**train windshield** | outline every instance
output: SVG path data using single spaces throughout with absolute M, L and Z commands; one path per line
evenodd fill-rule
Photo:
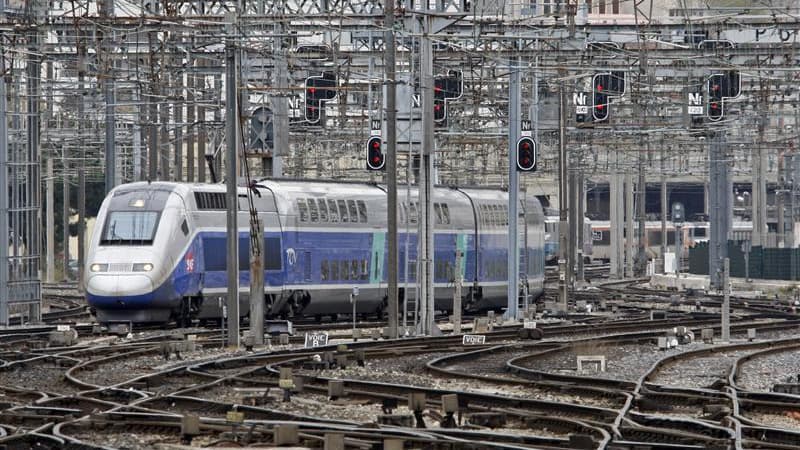
M 102 235 L 101 244 L 106 245 L 150 245 L 152 244 L 160 214 L 158 211 L 114 211 L 109 213 Z

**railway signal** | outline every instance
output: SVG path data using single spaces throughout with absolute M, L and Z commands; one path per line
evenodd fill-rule
M 451 70 L 448 76 L 434 78 L 434 121 L 437 123 L 444 123 L 446 119 L 447 115 L 446 109 L 448 100 L 454 100 L 460 98 L 463 92 L 463 81 L 461 72 Z
M 385 156 L 382 149 L 383 142 L 381 136 L 372 136 L 367 140 L 366 155 L 366 159 L 367 169 L 372 171 L 383 170 L 385 166 Z
M 254 110 L 251 117 L 249 139 L 250 141 L 249 148 L 261 151 L 272 150 L 274 147 L 274 135 L 272 113 L 271 109 L 261 106 Z
M 337 78 L 335 72 L 324 72 L 319 76 L 312 76 L 305 79 L 305 117 L 307 122 L 312 123 L 316 123 L 320 121 L 321 115 L 321 108 L 324 102 L 334 99 L 336 96 Z
M 610 115 L 610 100 L 614 97 L 621 97 L 625 91 L 625 74 L 621 71 L 608 72 L 595 74 L 592 79 L 593 104 L 592 111 L 592 115 L 595 122 L 602 122 L 607 121 Z
M 536 142 L 530 137 L 525 136 L 519 139 L 516 146 L 517 152 L 517 169 L 520 171 L 527 171 L 525 172 L 535 171 L 537 159 L 536 156 Z
M 715 122 L 722 120 L 724 116 L 724 105 L 725 99 L 731 99 L 739 96 L 741 89 L 741 79 L 738 71 L 732 70 L 724 73 L 714 74 L 709 77 L 707 84 L 708 97 L 707 112 L 707 116 L 710 121 Z

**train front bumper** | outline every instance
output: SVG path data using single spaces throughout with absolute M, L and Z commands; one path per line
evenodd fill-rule
M 134 309 L 152 305 L 155 296 L 153 283 L 148 275 L 121 275 L 103 274 L 101 275 L 92 275 L 88 278 L 86 288 L 88 304 L 93 307 L 100 309 Z

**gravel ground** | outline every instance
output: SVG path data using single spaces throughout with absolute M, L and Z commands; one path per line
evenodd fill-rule
M 773 427 L 787 429 L 793 431 L 800 431 L 800 419 L 783 414 L 755 412 L 747 415 L 748 418 L 754 421 L 762 424 L 768 427 Z
M 708 355 L 696 356 L 681 359 L 660 369 L 650 381 L 657 384 L 695 388 L 707 388 L 718 381 L 724 381 L 734 361 L 738 358 L 758 350 L 744 350 L 720 352 Z
M 422 370 L 413 369 L 400 371 L 389 369 L 384 365 L 384 360 L 367 361 L 364 367 L 350 367 L 345 370 L 334 370 L 318 372 L 305 372 L 305 374 L 331 378 L 350 379 L 362 381 L 373 381 L 429 388 L 497 395 L 522 398 L 611 408 L 618 406 L 612 400 L 601 397 L 580 396 L 564 393 L 557 393 L 547 390 L 524 386 L 517 386 L 466 379 L 457 379 L 433 377 Z M 393 362 L 400 366 L 404 366 L 403 362 Z M 414 368 L 414 364 L 409 364 L 410 368 Z
M 147 354 L 109 361 L 103 364 L 91 366 L 93 370 L 87 370 L 77 373 L 76 377 L 86 382 L 101 386 L 110 386 L 120 384 L 138 377 L 160 371 L 163 366 L 169 366 L 161 354 Z M 208 354 L 200 348 L 197 351 L 181 353 L 185 361 L 180 365 L 185 365 L 185 362 L 194 358 L 207 358 Z
M 67 368 L 57 366 L 53 360 L 41 360 L 39 361 L 27 363 L 24 367 L 17 365 L 12 370 L 0 371 L 0 386 L 8 386 L 23 389 L 68 395 L 83 389 L 67 382 L 64 377 L 64 373 Z
M 738 386 L 744 389 L 754 391 L 771 391 L 774 384 L 789 381 L 797 383 L 797 376 L 800 375 L 800 350 L 794 350 L 766 355 L 763 357 L 756 358 L 745 362 L 741 368 L 740 375 L 737 381 Z
M 282 391 L 273 388 L 269 393 L 270 401 L 263 407 L 291 414 L 309 416 L 323 419 L 348 421 L 356 423 L 371 423 L 376 422 L 378 416 L 383 414 L 382 405 L 371 400 L 345 397 L 332 401 L 327 396 L 309 392 L 297 393 L 292 396 L 290 402 L 282 402 Z M 236 391 L 236 386 L 224 385 L 190 395 L 217 401 L 229 403 L 241 404 L 244 395 L 253 395 Z M 513 433 L 518 434 L 524 434 L 540 436 L 547 435 L 547 429 L 525 429 L 521 423 L 510 421 L 509 427 L 521 427 Z M 438 420 L 425 414 L 424 418 L 427 428 L 437 428 L 439 424 Z M 391 413 L 409 415 L 414 414 L 400 401 L 401 405 Z M 186 412 L 182 406 L 176 404 L 169 412 L 182 413 Z M 214 416 L 214 413 L 204 413 L 205 416 Z M 507 428 L 503 428 L 503 432 L 512 432 Z M 222 412 L 217 415 L 222 416 Z
M 550 373 L 578 375 L 610 379 L 617 379 L 635 381 L 645 374 L 658 360 L 667 356 L 705 347 L 703 344 L 694 343 L 660 351 L 656 345 L 630 344 L 619 345 L 613 344 L 599 345 L 592 343 L 578 347 L 574 347 L 567 351 L 558 352 L 527 362 L 523 367 Z M 577 359 L 578 355 L 602 355 L 606 357 L 606 372 L 599 372 L 592 370 L 577 371 Z
M 536 351 L 536 347 L 530 346 L 517 346 L 500 351 L 496 351 L 491 353 L 484 353 L 480 359 L 463 361 L 445 367 L 449 370 L 456 371 L 475 375 L 494 376 L 501 374 L 507 378 L 513 379 L 515 377 L 506 371 L 506 362 L 511 359 Z
M 74 435 L 72 437 L 94 445 L 105 446 L 121 450 L 144 450 L 156 448 L 160 444 L 179 444 L 180 440 L 178 436 L 171 436 L 151 433 L 143 430 L 140 432 L 120 433 L 106 432 L 90 432 Z M 200 444 L 199 440 L 194 443 Z
M 646 345 L 642 344 L 605 344 L 599 345 L 595 343 L 579 344 L 567 351 L 554 353 L 540 359 L 534 360 L 523 366 L 533 369 L 553 373 L 564 373 L 587 376 L 635 381 L 645 374 L 658 360 L 671 355 L 708 347 L 708 345 L 696 341 L 690 344 L 683 345 L 667 350 L 658 350 L 655 344 Z M 601 373 L 591 370 L 585 370 L 581 373 L 577 371 L 577 364 L 576 359 L 578 355 L 605 355 L 607 364 L 607 372 Z M 757 340 L 783 339 L 789 337 L 798 336 L 795 330 L 776 330 L 757 333 Z M 698 383 L 703 383 L 702 379 L 687 379 L 687 386 L 698 387 Z M 746 331 L 738 333 L 732 333 L 734 338 L 741 338 L 746 336 Z M 795 373 L 800 374 L 800 360 L 795 360 Z

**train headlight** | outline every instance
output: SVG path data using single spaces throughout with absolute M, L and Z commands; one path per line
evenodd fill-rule
M 99 264 L 95 263 L 90 266 L 90 271 L 94 273 L 99 272 L 104 272 L 108 271 L 108 264 Z
M 154 266 L 150 263 L 137 263 L 133 265 L 133 271 L 136 272 L 148 272 L 152 270 Z

